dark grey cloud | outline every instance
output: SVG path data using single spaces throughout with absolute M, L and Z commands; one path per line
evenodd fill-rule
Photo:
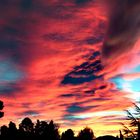
M 100 36 L 100 34 L 95 36 L 93 35 L 85 37 L 85 39 L 75 39 L 73 35 L 75 33 L 71 32 L 65 33 L 59 33 L 58 32 L 54 33 L 45 34 L 41 37 L 46 41 L 50 41 L 61 42 L 70 42 L 74 44 L 86 45 L 84 44 L 93 45 L 99 43 L 102 41 L 103 41 L 103 37 L 102 33 Z
M 16 84 L 12 83 L 11 84 L 9 83 L 7 84 L 1 84 L 0 87 L 0 96 L 12 97 L 16 94 L 14 93 L 19 93 L 24 89 L 18 85 L 15 83 Z
M 0 42 L 0 47 L 1 53 L 5 52 L 9 52 L 13 51 L 13 52 L 17 51 L 17 50 L 19 46 L 19 44 L 18 46 L 19 42 L 15 40 L 10 40 L 6 39 L 8 40 L 4 39 L 1 39 Z
M 66 41 L 70 41 L 71 43 L 72 39 L 70 36 L 70 33 L 68 37 L 68 34 L 62 33 L 49 33 L 51 34 L 47 34 L 43 35 L 43 37 L 46 41 L 49 40 L 59 42 L 60 42 L 64 41 L 62 42 Z
M 100 78 L 103 76 L 98 76 L 94 75 L 94 72 L 96 72 L 102 69 L 102 67 L 100 61 L 95 61 L 97 62 L 93 62 L 92 64 L 84 63 L 80 66 L 79 67 L 75 67 L 73 71 L 67 74 L 64 78 L 62 82 L 62 84 L 81 84 L 87 82 L 89 82 L 98 78 Z M 85 70 L 83 65 L 86 65 L 87 64 L 87 68 L 86 66 Z
M 99 76 L 94 76 L 94 75 L 86 77 L 87 78 L 83 77 L 85 78 L 81 77 L 77 78 L 78 77 L 75 78 L 68 75 L 67 74 L 62 82 L 62 84 L 71 84 L 75 85 L 84 83 L 88 82 L 92 82 L 91 81 L 96 79 L 99 78 L 101 77 Z
M 67 107 L 66 111 L 69 113 L 77 113 L 86 111 L 91 109 L 97 106 L 86 106 L 84 107 L 79 105 L 81 104 L 77 104 L 75 103 Z
M 97 76 L 96 73 L 97 72 L 101 71 L 103 68 L 102 64 L 100 60 L 95 60 L 96 57 L 100 55 L 100 53 L 99 52 L 95 52 L 87 59 L 89 60 L 83 63 L 79 66 L 75 66 L 71 72 L 70 72 L 66 75 L 65 76 L 61 83 L 64 84 L 72 84 L 76 85 L 77 84 L 81 84 L 87 82 L 89 82 L 96 79 L 101 78 L 103 77 L 101 76 Z M 94 61 L 89 61 L 92 60 Z
M 26 12 L 29 10 L 33 7 L 33 0 L 21 0 L 20 6 L 21 4 L 21 10 L 25 11 Z
M 19 64 L 21 62 L 23 62 L 24 58 L 22 54 L 21 56 L 21 50 L 23 43 L 22 41 L 14 40 L 16 39 L 11 39 L 1 38 L 0 41 L 0 55 L 5 56 L 8 58 L 6 59 L 11 59 L 11 61 L 12 61 Z M 6 30 L 9 32 L 14 32 L 14 29 L 11 29 L 7 28 Z
M 67 94 L 63 94 L 58 97 L 63 98 L 68 98 L 75 97 L 79 97 L 81 95 L 77 94 L 73 94 L 69 93 Z
M 119 57 L 123 54 L 129 51 L 133 48 L 135 43 L 139 37 L 140 33 L 140 1 L 138 0 L 114 0 L 109 2 L 113 3 L 111 5 L 109 16 L 109 25 L 106 37 L 104 43 L 102 51 L 103 55 L 103 59 L 107 59 L 103 61 L 114 59 Z
M 93 45 L 98 43 L 102 41 L 103 41 L 103 36 L 99 35 L 101 36 L 92 36 L 85 39 L 86 44 L 85 42 L 85 44 Z
M 93 95 L 94 94 L 96 90 L 94 89 L 90 89 L 92 90 L 87 90 L 83 92 L 86 93 L 88 95 Z
M 94 0 L 75 0 L 75 2 L 77 5 L 81 4 L 79 5 L 84 5 L 89 2 L 93 1 Z
M 90 109 L 98 107 L 99 106 L 84 106 L 84 107 L 80 105 L 82 104 L 79 104 L 73 103 L 75 104 L 71 104 L 70 106 L 67 106 L 66 113 L 63 117 L 64 120 L 73 121 L 83 120 L 86 118 L 79 117 L 74 114 L 76 113 L 84 113 L 86 111 L 90 110 Z

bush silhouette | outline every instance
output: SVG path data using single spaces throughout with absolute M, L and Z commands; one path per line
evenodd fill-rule
M 27 117 L 28 118 L 23 119 L 20 125 L 20 127 L 26 132 L 30 132 L 28 133 L 33 132 L 33 127 L 34 125 L 31 119 Z
M 62 135 L 61 140 L 74 140 L 75 139 L 73 130 L 72 129 L 68 129 L 68 130 L 62 133 Z
M 94 136 L 94 134 L 92 130 L 93 129 L 91 129 L 87 127 L 83 129 L 83 131 L 82 129 L 78 135 L 78 140 L 93 140 Z

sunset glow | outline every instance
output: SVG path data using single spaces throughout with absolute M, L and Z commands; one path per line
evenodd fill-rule
M 85 0 L 81 1 L 71 0 L 26 0 L 25 4 L 22 0 L 3 0 L 0 3 L 0 98 L 4 103 L 4 117 L 0 119 L 0 125 L 7 124 L 11 121 L 18 123 L 25 117 L 29 117 L 36 121 L 36 119 L 45 120 L 53 120 L 61 126 L 61 131 L 71 128 L 77 133 L 83 127 L 88 126 L 92 128 L 96 135 L 107 134 L 117 135 L 122 127 L 120 123 L 125 120 L 126 114 L 124 111 L 132 106 L 132 102 L 134 102 L 140 98 L 140 81 L 139 42 L 135 40 L 134 46 L 124 50 L 120 44 L 119 51 L 110 50 L 108 54 L 104 49 L 102 53 L 104 40 L 109 38 L 108 44 L 117 42 L 120 38 L 107 37 L 108 21 L 108 11 L 105 11 L 105 4 L 96 0 Z

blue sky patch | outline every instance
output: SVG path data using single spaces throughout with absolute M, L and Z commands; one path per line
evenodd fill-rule
M 4 60 L 5 61 L 0 61 L 0 82 L 13 82 L 21 79 L 24 78 L 25 75 L 24 72 L 21 71 L 17 69 L 15 65 L 10 61 Z

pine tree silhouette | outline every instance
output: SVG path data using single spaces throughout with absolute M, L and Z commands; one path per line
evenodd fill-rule
M 140 106 L 139 108 L 140 103 L 138 101 L 137 105 L 135 102 L 134 106 L 134 110 L 133 111 L 127 110 L 126 109 L 127 116 L 127 120 L 130 120 L 130 128 L 129 128 L 122 123 L 122 124 L 124 127 L 124 129 L 123 130 L 126 135 L 128 135 L 128 137 L 131 136 L 131 137 L 135 137 L 139 140 L 140 140 Z

